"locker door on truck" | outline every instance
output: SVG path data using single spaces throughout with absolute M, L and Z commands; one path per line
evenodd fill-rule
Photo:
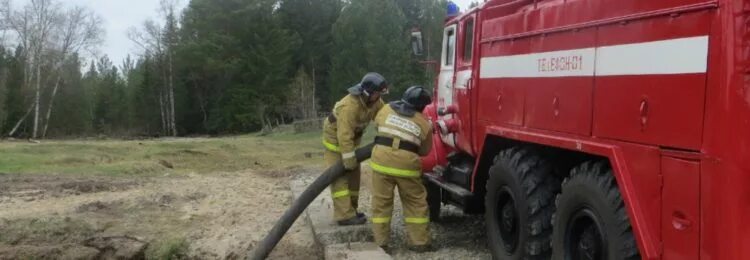
M 699 259 L 700 219 L 700 162 L 668 157 L 662 157 L 663 192 L 662 196 L 662 227 L 663 249 L 663 260 L 670 260 L 675 259 L 686 260 Z
M 456 43 L 457 31 L 457 24 L 452 24 L 444 29 L 441 60 L 441 67 L 437 88 L 438 88 L 436 100 L 437 100 L 438 110 L 445 109 L 454 103 L 453 98 L 453 84 L 455 72 Z M 441 138 L 444 143 L 452 147 L 455 147 L 455 136 L 452 134 L 441 134 Z M 454 115 L 450 114 L 439 117 L 440 120 L 449 120 L 453 119 Z

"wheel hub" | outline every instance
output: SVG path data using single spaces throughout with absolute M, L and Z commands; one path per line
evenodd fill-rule
M 602 233 L 595 214 L 589 208 L 585 208 L 578 211 L 571 219 L 570 225 L 566 236 L 566 247 L 567 255 L 566 259 L 576 260 L 580 259 L 591 260 L 595 260 L 604 259 L 607 244 Z
M 516 249 L 519 239 L 519 219 L 518 212 L 516 209 L 515 202 L 511 193 L 508 187 L 504 187 L 499 191 L 497 208 L 499 211 L 497 216 L 497 220 L 499 224 L 500 234 L 502 239 L 503 245 L 508 253 L 513 253 Z
M 503 232 L 512 233 L 513 230 L 515 226 L 515 208 L 512 201 L 510 202 L 505 204 L 502 209 L 502 228 Z
M 589 226 L 582 232 L 581 239 L 578 244 L 579 255 L 581 255 L 584 259 L 591 260 L 600 259 L 601 253 L 600 251 L 601 247 L 600 242 L 598 231 L 595 226 Z

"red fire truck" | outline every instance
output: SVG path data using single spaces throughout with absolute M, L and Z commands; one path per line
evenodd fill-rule
M 443 203 L 455 204 L 469 213 L 485 212 L 488 246 L 496 259 L 750 259 L 750 48 L 750 0 L 490 0 L 447 21 L 445 27 L 434 103 L 426 111 L 436 126 L 433 153 L 423 159 L 431 216 L 436 218 Z

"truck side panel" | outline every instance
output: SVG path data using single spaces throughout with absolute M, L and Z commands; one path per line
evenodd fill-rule
M 628 211 L 643 259 L 695 258 L 698 253 L 703 260 L 728 259 L 750 259 L 750 225 L 745 224 L 750 211 L 750 112 L 750 0 L 663 0 L 658 1 L 622 0 L 562 0 L 526 1 L 524 6 L 491 7 L 511 2 L 490 0 L 478 15 L 481 24 L 480 43 L 475 61 L 476 89 L 469 103 L 478 110 L 473 120 L 473 139 L 479 152 L 496 151 L 504 146 L 529 143 L 605 157 L 611 162 Z M 580 71 L 564 75 L 565 85 L 553 77 L 487 77 L 487 64 L 479 60 L 489 57 L 524 55 L 563 51 L 600 58 L 623 56 L 620 65 L 641 64 L 641 69 L 625 66 L 586 67 L 590 62 L 584 62 Z M 567 114 L 586 106 L 585 101 L 571 108 L 561 97 L 569 91 L 583 97 L 585 92 L 591 92 L 591 114 L 574 123 L 555 121 L 554 113 Z M 486 177 L 486 158 L 492 159 L 492 154 L 480 154 L 474 175 L 471 190 L 481 193 Z M 589 46 L 575 41 L 581 38 L 570 36 L 573 41 L 560 40 L 547 49 L 539 42 L 581 33 L 588 35 L 595 34 L 595 44 Z M 640 57 L 640 62 L 627 53 L 633 46 L 647 50 L 662 48 L 650 57 Z M 699 229 L 680 230 L 683 220 L 700 221 Z M 592 91 L 581 88 L 585 83 L 572 78 L 592 76 Z M 494 71 L 496 73 L 524 73 L 523 69 L 516 67 Z M 536 59 L 536 72 L 554 66 Z M 565 64 L 576 61 L 563 58 Z M 498 147 L 482 147 L 489 143 Z
M 591 73 L 577 73 L 589 67 L 584 62 L 592 62 L 595 57 L 585 57 L 586 53 L 568 52 L 564 50 L 579 49 L 590 50 L 595 46 L 597 33 L 595 27 L 574 32 L 555 33 L 539 37 L 532 37 L 532 53 L 542 53 L 535 57 L 537 66 L 534 73 L 523 82 L 517 82 L 527 89 L 525 114 L 527 127 L 577 134 L 589 136 L 591 133 L 594 79 Z M 560 77 L 546 77 L 550 72 L 559 72 Z M 594 52 L 589 51 L 589 56 Z
M 525 88 L 517 81 L 522 81 L 525 79 L 505 78 L 485 78 L 481 74 L 487 72 L 481 71 L 482 65 L 480 60 L 480 75 L 478 81 L 480 87 L 476 88 L 478 95 L 478 104 L 493 104 L 491 105 L 478 105 L 477 120 L 481 121 L 485 120 L 500 124 L 524 125 L 525 92 Z M 506 41 L 488 44 L 481 44 L 481 50 L 482 56 L 508 56 L 520 53 L 527 53 L 531 52 L 531 39 L 526 38 L 515 41 Z M 481 138 L 483 135 L 474 135 Z
M 707 92 L 707 97 L 704 142 L 702 152 L 708 156 L 701 163 L 701 256 L 701 260 L 750 259 L 750 226 L 747 221 L 750 214 L 750 131 L 750 1 L 742 0 L 723 0 L 719 9 L 721 19 L 714 22 L 712 29 L 722 41 L 712 42 L 711 48 L 712 58 L 710 68 L 716 72 L 709 75 L 710 86 Z
M 660 146 L 699 151 L 702 144 L 704 104 L 706 95 L 710 24 L 717 16 L 714 5 L 704 1 L 626 1 L 610 2 L 573 0 L 540 2 L 538 7 L 525 7 L 525 11 L 501 17 L 489 17 L 483 23 L 477 103 L 478 109 L 476 136 L 480 145 L 491 136 L 512 140 L 551 146 L 603 156 L 610 159 L 630 217 L 643 259 L 659 259 L 662 253 L 662 175 Z M 641 63 L 626 53 L 634 47 L 654 51 L 654 57 L 645 57 Z M 560 6 L 594 8 L 599 11 L 560 15 Z M 650 58 L 672 55 L 668 60 Z M 471 190 L 479 190 L 474 183 Z M 508 102 L 508 96 L 517 99 Z M 475 176 L 473 180 L 486 179 Z
M 709 26 L 714 11 L 705 10 L 699 12 L 678 15 L 674 17 L 666 16 L 620 24 L 607 25 L 599 28 L 598 46 L 607 46 L 597 49 L 597 72 L 594 102 L 594 135 L 602 137 L 648 144 L 694 150 L 699 150 L 701 146 L 706 79 Z

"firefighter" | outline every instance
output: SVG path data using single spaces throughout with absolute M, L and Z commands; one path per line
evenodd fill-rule
M 347 173 L 333 182 L 330 187 L 334 208 L 334 220 L 340 225 L 359 225 L 367 223 L 367 219 L 364 214 L 357 211 L 359 198 L 360 176 L 359 164 L 356 159 L 354 151 L 359 146 L 363 132 L 375 115 L 385 105 L 380 96 L 388 93 L 388 84 L 385 78 L 380 74 L 371 72 L 366 74 L 360 83 L 348 89 L 349 94 L 336 103 L 330 116 L 323 121 L 323 143 L 327 149 L 323 156 L 327 168 L 334 164 L 339 160 L 342 160 Z
M 430 122 L 422 113 L 425 107 L 432 101 L 428 92 L 420 86 L 411 86 L 404 94 L 402 99 L 388 104 L 376 115 L 377 133 L 371 158 L 370 165 L 373 170 L 372 179 L 373 194 L 372 199 L 372 227 L 376 243 L 388 252 L 388 245 L 390 234 L 390 225 L 393 208 L 394 190 L 397 186 L 403 207 L 408 239 L 408 248 L 415 251 L 421 252 L 433 250 L 429 230 L 429 217 L 426 190 L 422 182 L 421 173 L 421 156 L 427 155 L 431 149 L 432 139 L 432 126 Z

